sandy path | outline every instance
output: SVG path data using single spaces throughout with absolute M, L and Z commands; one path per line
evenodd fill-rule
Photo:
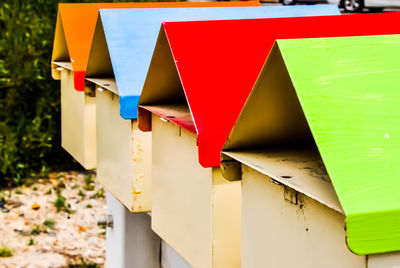
M 85 183 L 85 176 L 88 182 L 88 175 L 70 172 L 68 173 L 55 173 L 51 175 L 49 180 L 41 180 L 29 187 L 14 188 L 0 191 L 0 199 L 5 196 L 5 204 L 0 205 L 0 251 L 5 244 L 12 252 L 13 256 L 5 258 L 0 258 L 0 267 L 22 267 L 26 268 L 41 267 L 67 267 L 71 264 L 82 263 L 82 259 L 87 263 L 95 263 L 100 267 L 104 267 L 105 249 L 105 230 L 97 226 L 96 220 L 105 213 L 105 199 L 101 194 L 101 186 L 95 183 Z M 57 212 L 54 202 L 57 198 L 55 189 L 60 189 L 62 194 L 66 199 L 66 208 L 76 212 L 68 213 L 64 211 Z M 47 225 L 55 222 L 53 229 L 44 224 L 47 218 Z M 84 198 L 77 193 L 86 194 Z M 62 185 L 61 181 L 65 183 L 65 189 Z

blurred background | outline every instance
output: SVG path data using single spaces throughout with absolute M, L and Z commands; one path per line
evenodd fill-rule
M 400 0 L 276 0 L 275 3 L 281 3 L 285 5 L 302 4 L 311 4 L 320 3 L 331 4 L 335 4 L 341 7 L 343 11 L 348 12 L 364 12 L 368 11 L 371 12 L 375 12 L 390 11 L 390 10 L 394 11 L 400 7 Z

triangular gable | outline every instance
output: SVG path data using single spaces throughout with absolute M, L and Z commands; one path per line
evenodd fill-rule
M 111 91 L 118 95 L 118 89 L 115 81 L 113 69 L 108 49 L 104 32 L 102 22 L 99 15 L 97 21 L 93 38 L 86 71 L 85 76 L 88 81 L 98 85 Z M 112 88 L 108 88 L 111 83 L 113 86 Z
M 397 56 L 400 52 L 400 35 L 287 40 L 278 40 L 267 61 L 229 137 L 224 149 L 231 156 L 240 155 L 239 151 L 252 151 L 254 147 L 268 151 L 288 142 L 289 147 L 297 142 L 301 144 L 313 138 L 335 189 L 346 216 L 347 244 L 352 251 L 361 255 L 381 253 L 400 250 L 400 181 L 398 177 L 400 173 L 400 128 L 398 123 L 400 99 L 400 60 Z M 281 75 L 284 79 L 273 75 L 275 66 L 284 66 Z M 243 161 L 250 163 L 258 156 L 254 153 L 253 158 Z M 279 137 L 279 133 L 284 133 L 284 137 Z M 298 178 L 292 178 L 295 184 Z M 307 142 L 312 147 L 313 143 Z
M 74 78 L 75 88 L 79 91 L 84 91 L 84 76 L 88 60 L 92 39 L 99 10 L 101 8 L 113 9 L 118 8 L 166 8 L 189 7 L 211 7 L 216 6 L 220 7 L 235 6 L 260 6 L 259 1 L 235 1 L 231 2 L 165 2 L 143 3 L 62 3 L 59 6 L 55 36 L 53 48 L 52 62 L 57 61 L 67 61 L 72 63 L 72 68 L 74 72 Z M 56 65 L 52 64 L 52 73 L 54 78 L 60 79 L 55 71 Z
M 198 9 L 150 9 L 140 10 L 130 9 L 108 10 L 100 10 L 100 16 L 111 60 L 120 98 L 121 116 L 126 119 L 133 119 L 137 118 L 137 106 L 139 97 L 142 91 L 159 31 L 162 22 L 169 21 L 208 20 L 233 19 L 259 18 L 320 15 L 335 15 L 339 14 L 337 6 L 331 5 L 319 5 L 315 6 L 294 6 L 288 7 L 276 6 L 254 7 L 245 7 L 237 8 L 233 7 Z M 89 75 L 94 78 L 95 74 L 92 73 Z
M 400 12 L 389 14 L 366 14 L 338 16 L 291 18 L 219 21 L 195 22 L 178 22 L 164 23 L 164 27 L 180 78 L 198 134 L 199 160 L 204 167 L 219 166 L 220 158 L 220 152 L 262 67 L 275 40 L 279 38 L 301 38 L 360 35 L 389 34 L 400 33 L 397 23 L 400 18 Z M 144 90 L 151 90 L 153 81 L 150 66 L 149 75 Z M 356 25 L 356 27 L 345 27 L 345 25 Z
M 175 64 L 164 30 L 162 27 L 157 41 L 147 79 L 150 83 L 146 83 L 143 91 L 140 97 L 139 116 L 139 128 L 143 131 L 151 131 L 151 116 L 149 112 L 154 113 L 167 120 L 179 125 L 189 131 L 196 134 L 197 132 L 185 95 Z
M 56 71 L 56 69 L 58 66 L 53 63 L 54 61 L 63 62 L 70 62 L 69 54 L 67 45 L 65 37 L 63 25 L 61 21 L 60 11 L 59 13 L 58 11 L 56 26 L 55 34 L 54 39 L 52 55 L 51 72 L 53 79 L 57 79 L 57 80 L 61 79 L 61 77 L 60 72 Z M 69 67 L 72 69 L 72 66 Z

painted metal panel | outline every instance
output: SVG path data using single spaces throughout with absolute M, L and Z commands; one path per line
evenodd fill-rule
M 62 84 L 62 146 L 79 162 L 87 169 L 92 169 L 96 167 L 96 149 L 95 145 L 96 141 L 95 123 L 95 99 L 80 92 L 81 96 L 69 91 L 76 89 L 79 91 L 85 91 L 85 85 L 84 77 L 88 60 L 97 19 L 100 8 L 139 8 L 137 9 L 161 7 L 167 8 L 180 7 L 239 6 L 258 6 L 261 4 L 257 1 L 239 2 L 232 2 L 216 2 L 194 3 L 190 2 L 138 3 L 82 3 L 77 4 L 65 3 L 59 4 L 53 49 L 52 60 L 52 74 L 55 79 L 61 79 L 62 75 L 60 70 L 60 66 L 72 71 L 68 77 L 73 79 L 71 83 L 63 81 Z M 100 78 L 94 81 L 103 87 L 117 93 L 118 93 L 115 80 Z M 108 55 L 108 51 L 100 51 Z
M 94 38 L 93 46 L 97 46 L 97 43 L 103 42 L 103 51 L 108 49 L 112 65 L 113 74 L 108 75 L 114 75 L 118 86 L 118 90 L 121 100 L 121 116 L 126 119 L 133 119 L 137 118 L 137 104 L 146 78 L 147 72 L 155 46 L 161 23 L 167 21 L 208 20 L 261 18 L 327 15 L 338 15 L 339 13 L 337 6 L 329 5 L 319 5 L 317 6 L 296 6 L 288 7 L 276 6 L 254 7 L 243 7 L 237 8 L 233 7 L 198 9 L 189 8 L 171 9 L 145 9 L 141 10 L 129 9 L 100 10 L 100 14 L 101 22 L 99 22 L 103 28 L 105 36 L 107 48 L 104 48 L 104 42 L 100 39 Z M 95 69 L 106 61 L 98 60 L 98 64 L 94 64 L 94 66 L 88 66 L 87 77 L 96 77 Z
M 377 253 L 400 250 L 400 195 L 400 182 L 398 178 L 400 171 L 399 159 L 400 145 L 400 129 L 398 125 L 400 97 L 398 86 L 400 82 L 400 59 L 392 55 L 400 55 L 400 35 L 350 38 L 314 39 L 289 42 L 281 39 L 278 44 L 311 131 L 346 215 L 347 233 L 347 242 L 350 249 L 359 254 Z M 312 48 L 312 53 L 305 48 Z
M 194 267 L 240 267 L 240 245 L 241 241 L 240 228 L 241 224 L 240 217 L 241 208 L 240 201 L 240 181 L 230 182 L 224 179 L 219 168 L 204 168 L 197 162 L 196 143 L 196 135 L 172 123 L 162 120 L 154 113 L 152 122 L 154 130 L 152 137 L 153 152 L 152 157 L 153 195 L 152 220 L 152 227 L 155 232 L 172 247 L 190 264 Z
M 313 267 L 336 268 L 367 268 L 367 256 L 357 256 L 348 250 L 344 238 L 346 234 L 344 220 L 344 215 L 300 193 L 296 193 L 293 189 L 277 183 L 269 177 L 246 165 L 243 165 L 242 196 L 242 268 L 265 267 L 289 268 L 293 267 L 306 268 Z M 293 193 L 293 199 L 288 195 Z
M 400 18 L 400 13 L 364 14 L 337 16 L 284 18 L 249 20 L 212 21 L 200 22 L 167 22 L 163 24 L 165 32 L 161 31 L 140 101 L 140 105 L 166 104 L 180 97 L 172 98 L 178 89 L 182 88 L 194 122 L 198 138 L 199 161 L 203 167 L 219 166 L 220 158 L 220 152 L 254 84 L 276 38 L 284 39 L 322 37 L 393 34 L 400 33 L 400 28 L 396 26 Z M 163 117 L 180 125 L 179 120 Z M 162 99 L 158 94 L 163 91 Z M 180 87 L 175 86 L 178 80 Z M 349 25 L 357 25 L 354 27 L 346 27 Z M 164 92 L 170 90 L 170 95 Z M 142 121 L 139 117 L 139 127 Z
M 226 151 L 239 150 L 255 146 L 274 147 L 281 145 L 292 146 L 297 143 L 318 150 L 335 189 L 346 216 L 347 242 L 350 249 L 358 254 L 373 254 L 400 250 L 399 231 L 398 227 L 400 215 L 399 195 L 400 185 L 398 178 L 399 168 L 397 156 L 400 146 L 397 137 L 400 131 L 395 122 L 400 115 L 398 111 L 399 99 L 398 89 L 399 80 L 399 60 L 393 56 L 400 52 L 400 35 L 384 35 L 380 36 L 286 40 L 278 40 L 269 57 L 225 145 Z M 282 73 L 281 77 L 275 75 L 277 69 Z M 307 195 L 312 196 L 311 191 L 307 190 Z
M 337 8 L 332 6 L 319 6 L 321 7 L 280 8 L 257 8 L 244 9 L 232 8 L 192 9 L 109 10 L 102 10 L 100 14 L 115 14 L 119 16 L 106 17 L 110 21 L 102 19 L 98 21 L 94 31 L 94 39 L 90 53 L 87 68 L 87 80 L 117 94 L 122 95 L 121 90 L 135 88 L 137 75 L 144 81 L 147 68 L 142 66 L 143 55 L 148 58 L 146 65 L 150 63 L 151 56 L 162 19 L 176 20 L 185 18 L 227 18 L 236 14 L 237 17 L 253 17 L 249 14 L 238 14 L 248 11 L 265 16 L 277 16 L 269 13 L 280 11 L 276 14 L 290 14 L 294 15 L 301 11 L 306 15 L 325 13 L 338 14 Z M 136 138 L 139 131 L 129 127 L 129 122 L 125 122 L 122 118 L 118 119 L 118 107 L 123 107 L 130 101 L 124 103 L 122 97 L 120 101 L 108 92 L 99 92 L 97 98 L 100 106 L 96 107 L 98 115 L 97 122 L 98 136 L 97 140 L 98 158 L 98 177 L 107 189 L 114 193 L 129 210 L 136 212 L 151 211 L 151 174 L 139 166 L 134 166 L 137 161 L 134 151 L 134 147 L 144 150 L 144 156 L 148 153 L 149 146 L 139 143 Z M 180 115 L 186 116 L 188 127 L 193 127 L 190 113 L 181 113 L 178 108 L 178 112 L 171 115 L 180 119 Z M 152 163 L 142 158 L 144 165 L 148 166 Z M 109 52 L 114 52 L 115 56 L 110 59 Z M 172 111 L 168 107 L 156 107 Z M 132 109 L 136 112 L 136 101 Z M 137 48 L 132 50 L 132 44 Z M 144 69 L 134 69 L 138 66 Z M 186 104 L 183 108 L 187 108 Z
M 290 186 L 264 173 L 265 162 L 274 163 L 274 156 L 252 155 L 246 152 L 231 152 L 242 164 L 242 267 L 305 267 L 330 267 L 391 268 L 400 267 L 400 252 L 357 256 L 349 251 L 345 242 L 345 217 L 343 213 L 323 205 L 314 198 L 295 190 L 297 184 L 302 182 L 295 177 L 291 178 L 294 183 Z M 282 167 L 286 165 L 286 170 L 290 170 L 293 165 L 301 165 L 302 159 L 284 161 L 283 157 L 277 164 Z M 256 163 L 257 167 L 250 165 L 261 157 L 265 161 Z M 334 189 L 330 188 L 331 195 L 335 195 Z M 288 155 L 284 151 L 282 155 Z M 249 156 L 254 159 L 248 160 Z
M 106 192 L 107 208 L 107 214 L 112 216 L 114 228 L 107 227 L 106 234 L 106 266 L 116 268 L 144 267 L 149 268 L 160 268 L 160 255 L 161 239 L 151 230 L 151 217 L 145 213 L 137 214 L 133 214 L 122 205 L 109 191 Z
M 120 117 L 119 112 L 119 99 L 117 95 L 107 90 L 97 91 L 96 99 L 97 105 L 96 115 L 97 125 L 97 178 L 104 186 L 108 190 L 114 194 L 120 201 L 124 205 L 132 212 L 144 212 L 151 211 L 151 133 L 139 131 L 137 127 L 137 120 L 126 120 Z
M 81 3 L 77 4 L 69 3 L 60 3 L 58 12 L 55 36 L 53 47 L 52 61 L 71 61 L 74 72 L 74 86 L 79 91 L 84 91 L 84 78 L 92 40 L 99 9 L 104 8 L 112 9 L 117 8 L 161 8 L 194 7 L 214 7 L 219 6 L 223 7 L 230 6 L 260 6 L 259 1 L 234 1 L 230 2 L 177 2 L 145 3 Z M 53 65 L 52 71 L 55 78 L 58 77 Z
M 95 98 L 83 93 L 78 92 L 73 89 L 73 71 L 62 68 L 60 77 L 61 79 L 61 146 L 69 153 L 86 169 L 92 169 L 96 168 L 96 105 Z

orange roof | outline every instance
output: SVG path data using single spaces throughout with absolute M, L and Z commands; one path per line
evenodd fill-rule
M 99 9 L 104 8 L 167 8 L 190 7 L 223 7 L 246 6 L 260 6 L 260 1 L 234 1 L 230 2 L 159 2 L 137 3 L 64 3 L 59 4 L 58 16 L 57 21 L 55 37 L 53 47 L 52 61 L 70 61 L 75 75 L 84 77 L 84 73 L 86 69 L 97 18 Z M 53 78 L 57 77 L 53 71 Z

